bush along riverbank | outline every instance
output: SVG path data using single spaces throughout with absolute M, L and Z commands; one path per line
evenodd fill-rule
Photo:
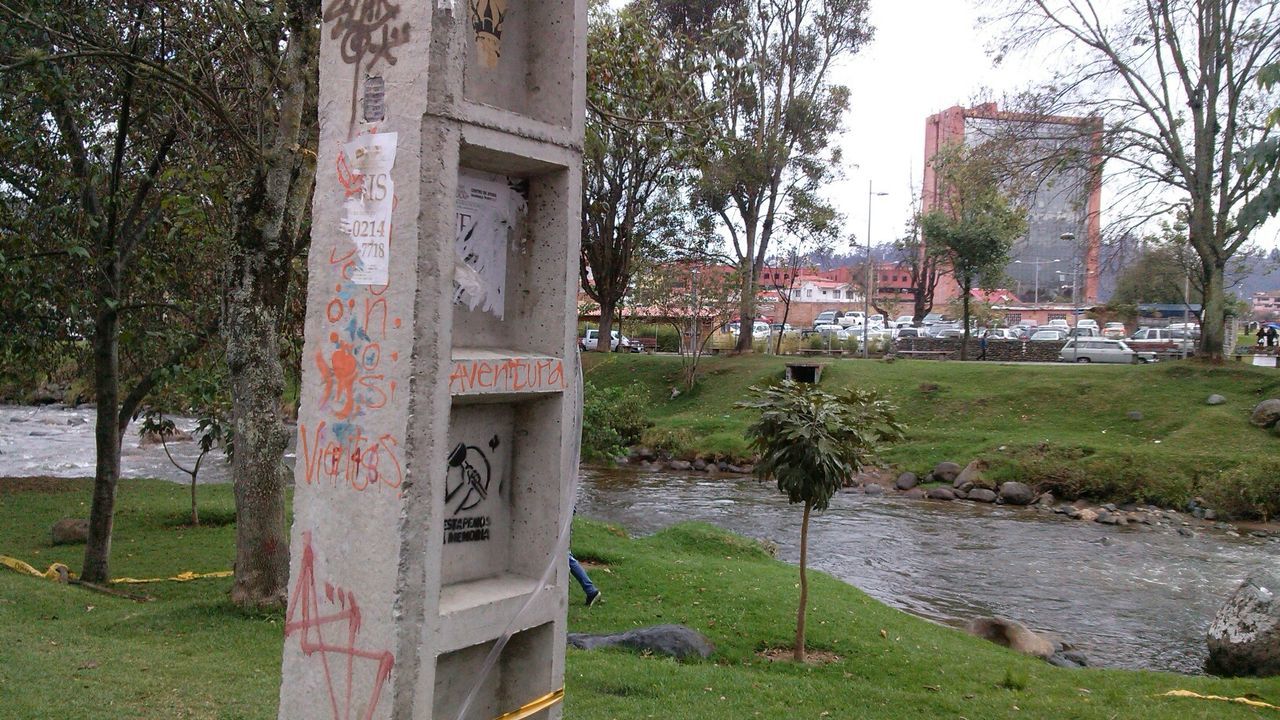
M 808 641 L 819 661 L 805 665 L 773 658 L 793 639 L 796 567 L 777 561 L 759 543 L 700 524 L 681 524 L 647 537 L 631 538 L 620 528 L 580 519 L 574 522 L 573 549 L 605 592 L 605 601 L 587 608 L 577 587 L 570 587 L 568 628 L 573 632 L 608 633 L 653 625 L 682 624 L 705 636 L 715 648 L 710 658 L 682 661 L 621 650 L 567 650 L 564 716 L 582 720 L 659 717 L 735 720 L 754 717 L 891 719 L 949 717 L 989 720 L 1000 718 L 1255 718 L 1259 710 L 1232 703 L 1167 695 L 1170 691 L 1280 701 L 1280 679 L 1225 679 L 1090 668 L 1062 669 L 962 632 L 896 611 L 826 574 L 812 572 Z M 55 705 L 59 716 L 98 720 L 134 717 L 265 720 L 277 716 L 283 614 L 238 612 L 227 600 L 230 578 L 130 587 L 153 598 L 141 603 L 0 569 L 0 686 L 22 690 L 4 695 L 3 718 L 17 720 L 46 719 Z M 160 481 L 124 480 L 121 484 L 113 561 L 117 573 L 144 578 L 227 568 L 234 553 L 234 525 L 229 522 L 192 528 L 184 525 L 184 487 Z M 82 546 L 50 544 L 49 527 L 62 517 L 82 511 L 92 491 L 89 480 L 0 480 L 0 552 L 40 565 L 62 561 L 78 571 Z M 208 487 L 205 515 L 232 518 L 232 487 Z M 986 625 L 986 631 L 1017 639 L 1022 633 Z
M 1257 417 L 1256 408 L 1280 396 L 1280 373 L 1272 369 L 1237 365 L 1209 366 L 1189 361 L 1143 366 L 1016 365 L 919 361 L 826 361 L 821 383 L 827 387 L 858 386 L 879 390 L 899 407 L 899 419 L 908 426 L 908 437 L 885 454 L 891 489 L 903 471 L 927 479 L 940 462 L 979 463 L 989 491 L 1013 481 L 1063 501 L 1085 500 L 1096 506 L 1156 507 L 1214 519 L 1269 520 L 1280 512 L 1280 426 Z M 744 431 L 751 416 L 733 404 L 744 398 L 748 387 L 781 379 L 787 359 L 759 356 L 706 358 L 698 386 L 691 392 L 673 392 L 679 385 L 679 359 L 671 356 L 583 356 L 590 405 L 593 393 L 610 392 L 612 400 L 599 404 L 593 425 L 606 425 L 616 418 L 627 425 L 626 442 L 599 453 L 595 460 L 679 471 L 751 472 Z

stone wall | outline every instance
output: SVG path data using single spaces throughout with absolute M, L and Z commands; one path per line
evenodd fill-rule
M 1045 341 L 1025 342 L 1005 340 L 992 340 L 988 342 L 986 359 L 990 361 L 1029 362 L 1056 362 L 1066 341 Z M 952 359 L 958 359 L 962 340 L 958 338 L 904 338 L 894 343 L 897 351 L 950 351 L 954 353 Z M 973 338 L 969 340 L 968 355 L 969 359 L 976 359 L 981 352 L 979 339 Z

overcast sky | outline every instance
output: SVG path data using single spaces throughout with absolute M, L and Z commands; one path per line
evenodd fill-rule
M 834 80 L 851 88 L 852 97 L 842 144 L 845 166 L 843 180 L 833 185 L 828 195 L 846 215 L 848 226 L 857 235 L 860 246 L 866 242 L 868 182 L 889 195 L 873 199 L 871 218 L 871 240 L 878 244 L 900 236 L 911 211 L 911 188 L 919 189 L 923 172 L 925 121 L 929 115 L 958 104 L 969 105 L 977 96 L 1000 97 L 1040 80 L 1044 64 L 1024 61 L 995 69 L 985 53 L 990 35 L 976 23 L 980 14 L 974 0 L 871 0 L 871 19 L 876 31 L 874 41 L 840 68 Z M 1253 236 L 1256 243 L 1268 247 L 1280 246 L 1280 222 L 1273 221 Z M 1110 200 L 1105 182 L 1102 195 L 1104 212 Z

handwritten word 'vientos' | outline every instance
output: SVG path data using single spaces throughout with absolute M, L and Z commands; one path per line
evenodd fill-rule
M 546 392 L 563 391 L 567 387 L 562 360 L 554 358 L 512 358 L 508 359 L 474 359 L 455 361 L 449 380 L 450 394 L 536 392 Z

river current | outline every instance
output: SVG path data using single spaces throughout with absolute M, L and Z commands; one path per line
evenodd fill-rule
M 1253 566 L 1276 563 L 1274 542 L 1208 530 L 1186 538 L 1166 528 L 1102 526 L 1018 508 L 908 500 L 841 492 L 827 512 L 813 516 L 810 563 L 891 605 L 941 622 L 958 623 L 975 616 L 1000 615 L 1055 633 L 1083 650 L 1095 665 L 1200 673 L 1206 654 L 1204 635 L 1213 614 Z M 771 487 L 749 478 L 585 468 L 576 511 L 581 515 L 618 524 L 637 535 L 687 520 L 706 521 L 741 534 L 775 543 L 783 561 L 798 562 L 799 512 Z M 0 406 L 0 476 L 90 477 L 94 470 L 93 410 L 85 408 Z M 172 466 L 159 445 L 143 446 L 131 425 L 122 445 L 123 477 L 158 477 L 185 483 L 190 477 Z M 201 465 L 200 483 L 227 482 L 230 468 L 217 450 Z M 189 466 L 198 452 L 194 442 L 169 445 L 180 462 Z M 195 420 L 176 418 L 179 428 L 193 432 Z

